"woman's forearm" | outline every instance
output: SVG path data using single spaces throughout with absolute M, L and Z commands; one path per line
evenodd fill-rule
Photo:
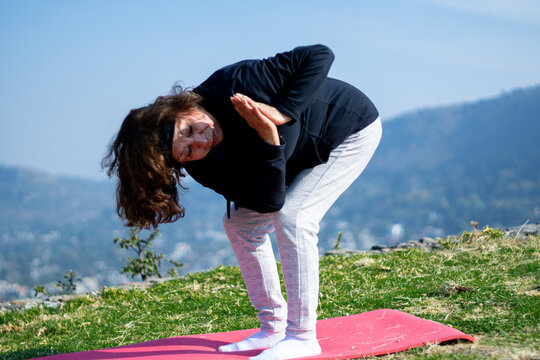
M 265 126 L 262 126 L 256 130 L 260 137 L 267 143 L 271 145 L 280 145 L 279 132 L 278 134 L 277 127 L 273 124 L 265 124 Z

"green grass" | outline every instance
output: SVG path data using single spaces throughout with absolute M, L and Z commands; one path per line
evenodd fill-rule
M 430 252 L 417 249 L 397 250 L 389 253 L 348 256 L 326 256 L 321 259 L 320 319 L 354 314 L 382 308 L 392 308 L 452 326 L 478 338 L 476 343 L 462 342 L 450 345 L 433 345 L 385 356 L 384 359 L 528 359 L 540 356 L 539 332 L 540 314 L 540 237 L 531 237 L 526 240 L 502 238 L 499 231 L 489 230 L 467 233 L 453 241 L 444 241 L 442 249 Z M 36 308 L 22 312 L 10 311 L 0 314 L 0 359 L 24 359 L 61 353 L 103 348 L 180 335 L 215 332 L 257 327 L 256 313 L 251 307 L 238 267 L 221 267 L 208 272 L 192 274 L 182 278 L 161 283 L 144 290 L 103 289 L 99 296 L 82 296 L 65 303 L 60 309 Z

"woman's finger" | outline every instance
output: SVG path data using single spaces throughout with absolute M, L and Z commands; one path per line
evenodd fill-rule
M 245 94 L 236 93 L 235 96 L 236 96 L 242 101 L 246 102 L 248 105 L 253 106 L 255 102 L 248 96 L 244 95 Z
M 264 122 L 273 122 L 264 114 L 263 114 L 259 108 L 260 107 L 255 106 L 254 108 L 253 106 L 253 112 L 257 118 Z
M 231 101 L 236 104 L 241 103 L 242 101 L 242 100 L 236 93 L 235 95 L 230 97 Z
M 252 110 L 246 109 L 245 106 L 241 105 L 237 105 L 239 106 L 235 106 L 235 110 L 247 121 L 251 123 L 259 121 L 258 120 L 256 114 L 254 114 Z
M 235 95 L 231 97 L 231 102 L 236 106 L 243 107 L 249 110 L 251 110 L 252 106 L 242 97 L 237 94 L 235 94 Z
M 243 98 L 249 105 L 254 106 L 255 104 L 255 102 L 250 98 L 246 96 L 243 96 Z
M 233 103 L 235 109 L 252 127 L 256 128 L 266 123 L 272 123 L 272 121 L 267 115 L 263 113 L 261 107 L 255 102 L 248 97 L 240 94 L 236 94 L 230 99 Z
M 243 105 L 249 110 L 253 109 L 253 107 L 246 99 L 242 99 Z

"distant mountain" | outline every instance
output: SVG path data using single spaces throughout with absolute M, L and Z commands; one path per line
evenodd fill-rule
M 368 228 L 379 239 L 389 234 L 394 241 L 428 235 L 434 236 L 459 232 L 468 227 L 469 221 L 474 220 L 495 226 L 520 224 L 526 221 L 539 222 L 540 215 L 540 85 L 507 93 L 494 98 L 471 103 L 422 110 L 402 115 L 383 125 L 383 136 L 380 146 L 365 173 L 336 204 L 341 209 L 336 216 L 331 215 L 325 220 L 334 222 L 345 216 L 352 232 L 359 233 Z
M 31 292 L 33 286 L 43 284 L 53 286 L 71 268 L 84 278 L 78 288 L 87 289 L 129 281 L 120 271 L 128 256 L 134 256 L 121 250 L 112 242 L 116 236 L 126 237 L 128 233 L 115 212 L 114 183 L 107 181 L 97 181 L 66 177 L 56 177 L 40 171 L 0 165 L 0 300 L 17 297 Z M 197 271 L 214 267 L 222 263 L 231 264 L 235 258 L 221 229 L 221 214 L 225 208 L 224 203 L 210 191 L 188 181 L 188 187 L 194 187 L 184 203 L 190 210 L 186 217 L 174 224 L 163 225 L 160 229 L 162 234 L 155 242 L 155 250 L 164 253 L 167 258 L 186 263 L 179 272 Z M 167 268 L 165 263 L 163 274 L 166 275 Z M 148 232 L 143 231 L 141 236 L 147 236 Z
M 472 219 L 483 225 L 501 226 L 540 221 L 540 86 L 515 91 L 481 101 L 411 112 L 383 123 L 383 139 L 372 161 L 365 172 L 337 202 L 321 223 L 320 248 L 331 249 L 338 233 L 343 232 L 342 247 L 364 249 L 376 244 L 388 244 L 425 236 L 441 236 L 460 232 L 467 228 Z M 0 299 L 20 296 L 25 288 L 57 281 L 71 268 L 84 277 L 83 287 L 89 288 L 113 284 L 126 279 L 118 274 L 126 255 L 113 244 L 114 237 L 128 234 L 114 213 L 114 186 L 111 182 L 59 177 L 31 170 L 0 165 Z M 181 195 L 188 214 L 176 223 L 161 227 L 162 236 L 156 241 L 156 250 L 161 251 L 168 257 L 186 264 L 184 272 L 201 270 L 221 264 L 234 264 L 235 260 L 222 229 L 221 221 L 226 202 L 219 196 L 189 180 L 189 191 Z
M 42 284 L 61 279 L 64 273 L 71 269 L 84 274 L 97 274 L 117 264 L 117 254 L 112 250 L 111 239 L 121 227 L 119 222 L 113 215 L 112 186 L 106 182 L 100 182 L 73 178 L 55 177 L 45 173 L 26 169 L 0 166 L 0 280 L 26 285 Z M 4 283 L 5 291 L 16 291 Z M 0 284 L 0 299 L 2 296 L 2 284 Z

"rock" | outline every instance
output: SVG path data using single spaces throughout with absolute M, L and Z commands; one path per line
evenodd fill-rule
M 354 255 L 359 254 L 366 253 L 366 251 L 362 250 L 342 249 L 338 249 L 340 250 L 329 250 L 324 254 L 327 255 Z
M 61 305 L 61 301 L 44 301 L 43 304 L 43 306 L 51 308 L 55 308 L 55 309 L 60 307 Z
M 515 237 L 523 239 L 529 236 L 539 235 L 540 231 L 540 223 L 536 224 L 526 224 L 518 226 L 507 228 L 505 230 L 505 236 L 508 237 Z
M 399 249 L 420 248 L 429 251 L 440 248 L 441 246 L 439 240 L 434 239 L 427 237 L 425 237 L 418 240 L 411 240 L 399 243 L 393 247 L 385 248 L 389 250 Z
M 441 246 L 439 240 L 427 237 L 424 237 L 418 240 L 412 240 L 404 242 L 399 243 L 393 246 L 379 245 L 374 245 L 368 251 L 360 250 L 343 249 L 337 250 L 330 250 L 325 253 L 325 255 L 352 255 L 373 252 L 384 253 L 398 249 L 419 248 L 429 251 L 440 248 Z
M 36 299 L 22 299 L 20 300 L 14 300 L 0 303 L 0 312 L 3 312 L 9 310 L 21 310 L 30 309 L 34 307 L 40 307 L 43 302 L 42 300 Z
M 439 240 L 427 237 L 424 237 L 419 240 L 419 241 L 423 246 L 424 247 L 432 249 L 440 248 L 441 246 Z
M 411 240 L 409 241 L 403 242 L 396 245 L 396 248 L 401 249 L 415 248 L 419 248 L 423 247 L 419 240 Z
M 82 293 L 59 295 L 54 295 L 46 297 L 42 296 L 39 298 L 29 298 L 4 302 L 0 302 L 0 313 L 10 310 L 23 311 L 21 310 L 30 309 L 36 307 L 41 307 L 58 308 L 62 306 L 62 304 L 79 296 L 89 295 L 92 296 L 99 296 L 101 291 L 93 291 L 86 294 Z M 150 279 L 143 282 L 132 282 L 116 286 L 115 288 L 129 289 L 145 289 L 158 283 L 173 279 L 174 278 L 166 278 Z
M 392 248 L 403 249 L 407 249 L 413 247 L 413 245 L 411 241 L 405 241 L 400 243 L 399 243 L 395 246 Z

